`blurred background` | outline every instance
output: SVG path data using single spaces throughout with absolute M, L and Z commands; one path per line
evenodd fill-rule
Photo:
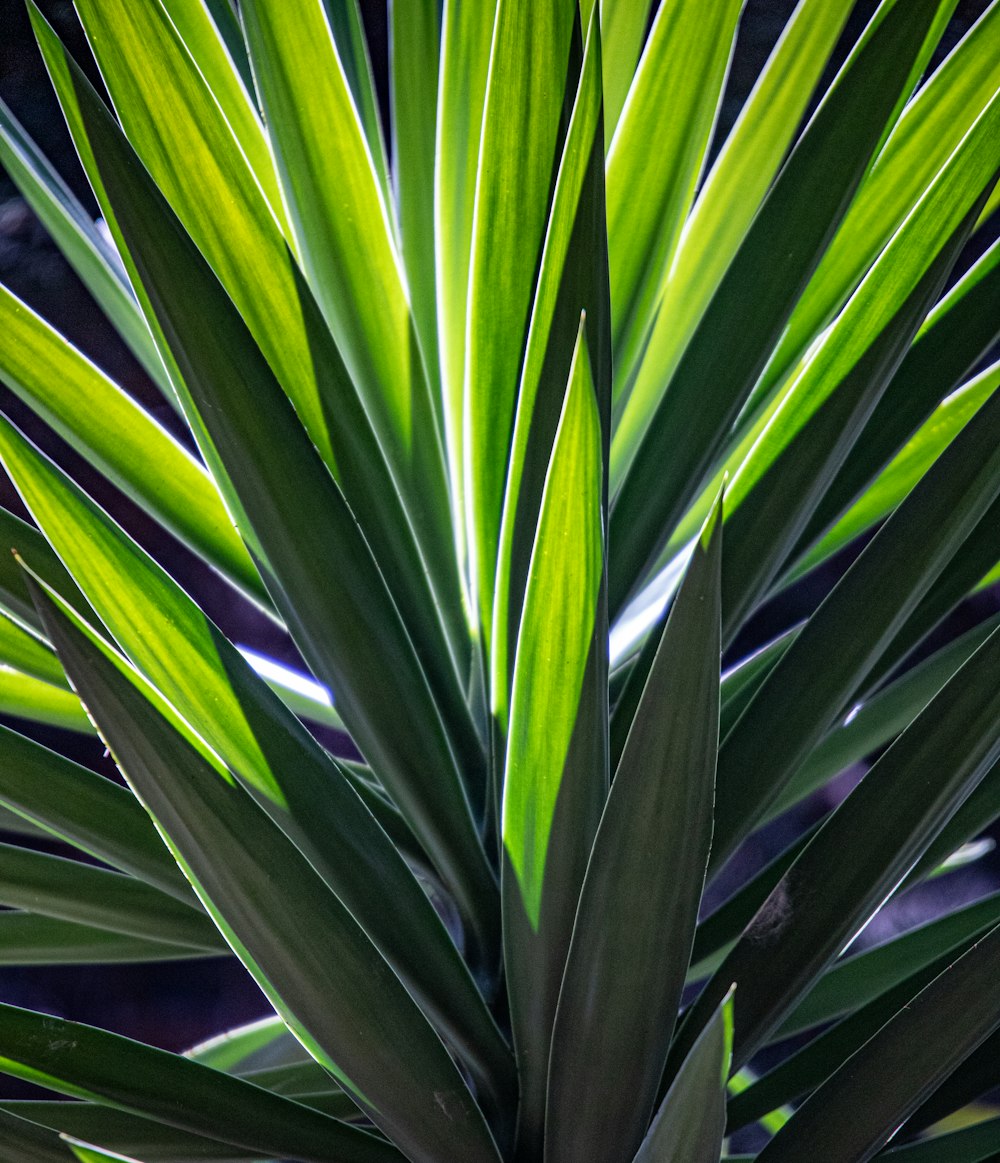
M 0 1000 L 107 1028 L 173 1050 L 184 1049 L 218 1031 L 269 1013 L 268 1005 L 235 960 L 221 958 L 156 965 L 40 968 L 0 966 Z M 38 223 L 4 172 L 0 169 L 0 280 L 63 332 L 183 441 L 187 436 Z M 83 484 L 199 601 L 233 640 L 301 670 L 297 654 L 280 632 L 92 470 L 0 385 L 0 409 Z M 97 213 L 34 43 L 23 0 L 0 0 L 0 96 L 90 211 Z M 972 864 L 905 895 L 877 917 L 860 939 L 868 945 L 931 917 L 944 899 L 960 904 L 1000 885 L 1000 859 L 990 851 Z M 723 140 L 794 5 L 793 0 L 748 0 L 716 142 Z M 735 646 L 729 662 L 745 655 L 809 613 L 858 551 L 859 545 L 761 611 Z M 761 865 L 847 791 L 864 772 L 861 766 L 844 774 L 822 802 L 811 801 L 771 825 L 742 852 L 714 893 L 716 903 L 741 879 Z M 114 779 L 113 768 L 96 739 L 57 730 L 41 732 L 24 721 L 0 720 Z M 65 0 L 40 0 L 40 7 L 95 83 L 100 83 L 70 3 Z M 361 0 L 385 116 L 387 109 L 387 42 L 385 0 Z M 1000 597 L 994 589 L 965 602 L 925 645 L 928 650 L 1000 609 Z M 942 58 L 986 7 L 986 0 L 962 0 L 933 64 Z M 839 63 L 875 8 L 875 0 L 860 0 L 831 69 Z M 8 480 L 0 478 L 0 504 L 27 518 Z M 0 1076 L 0 1096 L 27 1097 L 34 1088 Z M 962 271 L 995 238 L 980 238 L 958 266 Z M 40 847 L 57 853 L 59 845 L 38 841 Z

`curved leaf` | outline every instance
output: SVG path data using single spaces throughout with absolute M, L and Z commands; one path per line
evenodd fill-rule
M 268 1154 L 295 1156 L 308 1163 L 395 1162 L 402 1157 L 387 1143 L 253 1085 L 153 1047 L 85 1025 L 7 1005 L 0 1005 L 0 1070 L 74 1097 L 98 1101 L 198 1134 L 221 1135 L 239 1147 Z
M 406 990 L 340 900 L 330 890 L 306 858 L 182 724 L 168 704 L 63 605 L 39 592 L 38 603 L 62 658 L 134 790 L 152 816 L 210 914 L 266 994 L 317 1060 L 327 1067 L 368 1114 L 412 1159 L 431 1161 L 451 1152 L 473 1160 L 497 1160 L 491 1137 L 454 1064 Z M 367 1149 L 340 1130 L 345 1155 Z M 399 1044 L 408 1047 L 405 1058 L 396 1051 Z
M 0 843 L 0 904 L 39 914 L 164 943 L 188 945 L 200 951 L 226 952 L 226 947 L 217 930 L 204 914 L 129 876 L 63 858 Z
M 267 596 L 255 566 L 235 530 L 211 477 L 156 421 L 25 304 L 0 285 L 0 321 L 6 340 L 0 351 L 0 376 L 12 390 L 104 475 L 259 604 L 267 604 Z

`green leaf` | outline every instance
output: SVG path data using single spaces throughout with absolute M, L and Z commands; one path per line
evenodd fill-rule
M 491 709 L 502 729 L 506 730 L 511 678 L 510 659 L 515 650 L 527 575 L 544 484 L 583 313 L 600 413 L 607 413 L 601 402 L 610 399 L 611 359 L 604 212 L 604 152 L 601 134 L 601 50 L 598 24 L 595 17 L 587 35 L 582 70 L 558 171 L 540 265 L 517 397 L 513 437 L 506 482 L 494 594 L 491 666 Z
M 0 727 L 0 804 L 41 828 L 44 832 L 126 872 L 191 906 L 197 903 L 189 887 L 140 806 L 124 788 L 5 727 Z
M 175 1163 L 178 1158 L 194 1163 L 204 1160 L 216 1160 L 228 1163 L 245 1163 L 247 1156 L 241 1149 L 225 1143 L 190 1134 L 126 1112 L 94 1103 L 75 1101 L 14 1100 L 2 1104 L 2 1109 L 11 1115 L 18 1116 L 42 1126 L 109 1149 L 141 1157 L 145 1163 Z M 66 1163 L 65 1153 L 59 1158 Z
M 102 1149 L 65 1137 L 64 1141 L 75 1158 L 81 1163 L 140 1163 L 140 1161 L 115 1153 L 110 1153 Z
M 73 346 L 5 288 L 0 285 L 0 320 L 6 339 L 0 354 L 0 378 L 91 464 L 186 544 L 259 604 L 267 604 L 267 596 L 253 562 L 235 530 L 211 476 L 161 426 Z
M 964 385 L 940 404 L 928 419 L 877 477 L 858 500 L 796 566 L 795 575 L 799 575 L 831 556 L 852 540 L 882 520 L 901 502 L 943 449 L 980 406 L 1000 385 L 1000 363 L 996 363 Z M 870 423 L 878 423 L 877 407 Z
M 359 0 L 322 0 L 322 6 L 331 30 L 339 59 L 352 94 L 357 116 L 362 126 L 385 206 L 392 214 L 388 163 L 383 132 L 379 112 L 379 102 Z
M 515 659 L 509 742 L 504 783 L 503 841 L 513 876 L 510 886 L 535 931 L 539 925 L 547 854 L 552 843 L 551 830 L 577 716 L 591 712 L 583 685 L 597 618 L 603 563 L 603 540 L 597 499 L 601 493 L 600 434 L 587 346 L 581 330 L 544 492 Z
M 440 408 L 440 369 L 437 314 L 435 214 L 434 201 L 441 20 L 439 0 L 414 0 L 390 5 L 390 42 L 393 162 L 393 174 L 401 240 L 401 249 L 411 300 L 411 307 L 435 401 Z
M 742 5 L 741 0 L 722 0 L 707 7 L 698 0 L 671 0 L 660 5 L 625 106 L 609 145 L 607 163 L 609 252 L 616 378 L 627 383 L 644 347 L 685 220 L 692 205 L 722 96 Z
M 228 951 L 219 933 L 204 914 L 132 877 L 63 858 L 0 843 L 0 903 L 6 906 L 141 938 L 218 952 Z
M 294 1156 L 310 1163 L 340 1163 L 347 1160 L 396 1161 L 402 1157 L 388 1144 L 282 1097 L 178 1056 L 102 1030 L 8 1005 L 0 1005 L 0 1071 L 74 1097 L 97 1101 L 195 1133 L 222 1139 L 253 1152 Z
M 77 696 L 62 685 L 56 686 L 12 668 L 0 664 L 0 713 L 42 724 L 89 735 L 93 734 L 93 728 Z
M 266 558 L 234 484 L 204 424 L 190 392 L 210 384 L 230 397 L 236 414 L 244 414 L 247 390 L 283 416 L 280 429 L 311 465 L 325 444 L 311 428 L 312 447 L 278 392 L 270 366 L 250 340 L 233 307 L 172 215 L 85 78 L 68 59 L 48 26 L 38 22 L 37 30 L 63 103 L 76 130 L 76 144 L 89 158 L 92 184 L 106 174 L 116 192 L 115 209 L 105 210 L 120 236 L 125 224 L 142 260 L 142 272 L 130 258 L 152 320 L 156 322 L 165 355 L 176 373 L 188 420 L 239 524 L 243 539 L 257 558 Z M 453 729 L 453 747 L 469 769 L 470 795 L 482 781 L 483 748 L 474 730 L 452 658 L 443 642 L 442 624 L 412 532 L 359 401 L 346 379 L 334 377 L 339 394 L 327 413 L 336 429 L 336 449 L 343 468 L 338 481 L 353 512 L 349 535 L 357 542 L 356 517 L 385 577 L 392 578 L 394 603 L 405 612 L 409 634 L 418 646 L 440 706 L 445 709 Z M 273 470 L 290 487 L 291 480 L 276 461 L 278 440 L 261 417 L 255 431 L 268 447 L 259 468 Z M 316 346 L 316 367 L 329 369 L 338 361 Z M 334 487 L 324 472 L 313 472 L 319 488 L 328 494 Z M 295 502 L 298 519 L 307 524 L 301 492 Z M 194 385 L 185 385 L 178 358 L 195 379 Z M 323 511 L 323 496 L 313 499 L 317 509 Z M 243 369 L 239 377 L 232 373 L 233 363 Z M 232 350 L 219 351 L 224 337 Z M 378 582 L 374 593 L 384 592 L 385 582 Z M 241 453 L 244 473 L 251 467 Z M 451 617 L 462 619 L 456 604 Z M 161 329 L 160 313 L 168 314 Z M 287 447 L 284 454 L 299 461 Z M 303 419 L 301 402 L 296 414 Z
M 485 102 L 471 245 L 464 392 L 464 482 L 472 583 L 485 641 L 490 644 L 494 587 L 507 462 L 513 433 L 518 379 L 557 162 L 560 125 L 567 93 L 567 70 L 577 5 L 563 0 L 539 0 L 529 7 L 511 0 L 498 0 Z M 480 318 L 490 318 L 490 326 L 473 325 Z
M 875 408 L 871 418 L 834 481 L 827 490 L 802 537 L 796 553 L 810 546 L 870 483 L 875 475 L 921 426 L 945 397 L 989 350 L 1000 333 L 1000 249 L 999 241 L 972 266 L 933 310 Z M 812 551 L 784 580 L 793 580 L 820 558 Z M 823 551 L 836 547 L 833 540 L 828 547 L 824 538 Z
M 4 614 L 0 614 L 0 665 L 20 671 L 33 678 L 66 689 L 68 685 L 61 664 L 45 643 Z
M 719 864 L 762 818 L 806 756 L 847 708 L 861 681 L 1000 490 L 997 426 L 1000 422 L 1000 395 L 995 394 L 962 430 L 891 517 L 799 633 L 720 747 L 713 865 Z M 795 699 L 796 715 L 787 715 L 789 697 Z M 814 665 L 817 657 L 826 659 L 823 668 Z
M 772 1033 L 849 940 L 853 938 L 897 884 L 1000 753 L 1000 697 L 994 679 L 1000 656 L 1000 631 L 995 631 L 929 704 L 830 817 L 780 881 L 688 1014 L 674 1052 L 679 1056 L 733 981 L 739 985 L 741 1001 L 736 1024 L 734 1062 L 741 1066 Z
M 544 490 L 517 645 L 503 791 L 503 871 L 504 953 L 522 1095 L 519 1128 L 523 1141 L 540 1144 L 550 1035 L 578 895 L 608 787 L 607 752 L 607 631 L 604 610 L 604 553 L 601 511 L 602 438 L 587 348 L 582 326 Z
M 57 1135 L 38 1125 L 5 1110 L 0 1110 L 0 1128 L 5 1146 L 9 1151 L 15 1152 L 19 1163 L 67 1163 L 69 1156 L 64 1144 Z
M 266 994 L 313 1056 L 331 1071 L 371 1118 L 414 1159 L 431 1160 L 450 1153 L 472 1160 L 497 1160 L 496 1151 L 484 1122 L 456 1068 L 407 991 L 341 901 L 330 890 L 307 859 L 182 724 L 173 711 L 124 660 L 98 639 L 69 609 L 38 591 L 38 602 L 58 650 L 135 793 L 148 809 L 209 913 Z M 365 1149 L 366 1139 L 356 1140 L 339 1131 L 345 1156 Z
M 666 1094 L 647 1135 L 634 1159 L 634 1163 L 717 1163 L 722 1150 L 725 1121 L 726 1080 L 729 1074 L 732 1055 L 734 1020 L 734 991 L 730 990 L 695 1042 Z
M 731 480 L 724 580 L 723 642 L 729 642 L 736 627 L 755 608 L 798 540 L 825 487 L 839 469 L 943 286 L 967 239 L 978 212 L 999 171 L 997 160 L 986 144 L 1000 131 L 1000 92 L 875 263 L 833 326 L 825 333 L 802 372 L 794 378 Z M 768 530 L 767 545 L 760 545 L 761 528 Z
M 444 466 L 436 421 L 389 217 L 349 85 L 320 0 L 311 0 L 294 8 L 269 0 L 250 0 L 241 10 L 297 246 L 307 276 L 406 498 L 421 492 L 421 505 L 411 508 L 435 572 L 447 561 L 452 572 L 452 593 L 457 593 Z
M 325 405 L 341 396 L 340 381 L 344 375 L 340 358 L 267 201 L 223 113 L 159 1 L 138 6 L 85 0 L 78 10 L 123 127 L 141 161 L 219 277 L 303 418 L 316 444 L 330 463 L 334 460 L 328 428 L 335 412 Z M 65 50 L 33 4 L 28 6 L 33 25 L 77 148 L 112 234 L 118 237 L 115 213 L 108 202 L 102 174 L 95 168 L 88 138 L 96 129 L 93 112 L 87 108 L 86 87 L 75 76 Z M 128 248 L 118 244 L 124 261 L 129 268 Z M 219 221 L 218 206 L 226 205 L 225 223 Z
M 854 763 L 859 762 L 888 743 L 909 724 L 951 676 L 998 625 L 998 618 L 993 618 L 963 635 L 905 673 L 897 680 L 851 711 L 849 719 L 834 729 L 815 747 L 768 811 L 767 818 L 777 815 Z
M 603 56 L 603 85 L 605 105 L 605 123 L 608 142 L 612 138 L 635 74 L 646 34 L 652 0 L 602 0 L 599 7 Z
M 467 557 L 464 472 L 464 387 L 469 279 L 480 143 L 497 0 L 480 0 L 476 4 L 446 3 L 443 14 L 434 185 L 437 311 L 446 440 L 456 539 L 460 561 L 465 565 Z M 478 614 L 470 609 L 469 618 L 474 624 Z
M 934 1088 L 1000 1024 L 1000 999 L 995 960 L 1000 950 L 1000 928 L 995 928 L 938 977 L 888 1023 L 810 1098 L 773 1138 L 757 1158 L 768 1163 L 790 1163 L 815 1159 L 817 1150 L 845 1159 L 868 1160 L 880 1150 L 906 1118 Z
M 961 948 L 1000 922 L 1000 893 L 995 893 L 982 900 L 919 926 L 887 942 L 840 960 L 821 978 L 784 1022 L 774 1037 L 788 1037 L 843 1015 L 867 1003 L 953 950 Z
M 646 350 L 626 400 L 618 401 L 620 417 L 612 447 L 612 488 L 614 492 L 647 423 L 686 346 L 750 226 L 752 219 L 779 169 L 852 6 L 851 0 L 800 0 L 703 185 L 685 223 Z M 619 2 L 616 9 L 637 7 Z
M 0 101 L 0 163 L 90 293 L 169 402 L 176 407 L 176 401 L 169 380 L 115 250 L 99 231 L 87 212 L 2 101 Z
M 255 789 L 283 827 L 293 827 L 328 882 L 358 916 L 366 930 L 474 1064 L 497 1087 L 509 1068 L 509 1055 L 457 951 L 419 884 L 351 787 L 345 775 L 269 689 L 213 623 L 159 567 L 68 480 L 9 427 L 0 422 L 0 454 L 30 499 L 30 505 L 100 610 L 104 622 L 132 660 L 242 779 Z M 344 615 L 345 605 L 335 601 L 330 623 L 353 633 L 356 629 Z M 399 723 L 403 701 L 395 698 L 381 709 Z M 420 771 L 421 777 L 442 780 L 443 768 Z M 329 573 L 319 568 L 328 591 L 332 582 Z
M 243 39 L 230 11 L 228 21 L 226 14 L 227 3 L 204 3 L 200 0 L 159 0 L 224 116 L 225 120 L 263 191 L 271 209 L 287 235 L 287 225 L 274 163 L 269 144 L 253 94 L 252 84 L 248 84 L 236 65 L 238 61 L 247 68 L 246 46 L 234 44 L 236 35 Z M 222 33 L 228 24 L 229 40 Z
M 202 1063 L 227 1072 L 236 1073 L 289 1062 L 305 1062 L 313 1061 L 279 1016 L 273 1015 L 246 1024 L 216 1035 L 186 1051 L 186 1056 Z
M 10 966 L 41 966 L 58 965 L 162 962 L 170 960 L 190 960 L 220 955 L 222 950 L 150 940 L 57 918 L 16 911 L 0 912 L 0 964 Z
M 893 129 L 828 250 L 798 302 L 760 388 L 761 393 L 798 359 L 814 336 L 830 321 L 941 169 L 995 96 L 1000 79 L 1000 7 L 992 3 L 968 34 L 908 104 Z
M 916 0 L 906 5 L 895 4 L 813 118 L 769 192 L 698 324 L 613 500 L 609 538 L 616 550 L 610 585 L 610 606 L 614 618 L 655 562 L 679 519 L 698 492 L 704 475 L 726 443 L 731 426 L 859 184 L 933 18 L 939 0 Z M 773 261 L 780 248 L 782 262 Z
M 76 584 L 40 531 L 0 506 L 0 606 L 19 623 L 40 634 L 41 623 L 30 597 L 24 578 L 24 571 L 12 551 L 35 572 L 70 600 L 79 611 L 90 611 L 89 605 Z
M 711 841 L 714 773 L 718 736 L 720 645 L 720 578 L 722 508 L 721 499 L 696 549 L 664 629 L 598 828 L 581 893 L 552 1036 L 546 1121 L 546 1158 L 555 1163 L 571 1163 L 589 1152 L 608 1163 L 629 1163 L 640 1145 L 651 1116 L 684 985 Z M 669 951 L 664 955 L 663 935 L 669 934 Z
M 987 1163 L 995 1158 L 1000 1148 L 1000 1118 L 994 1118 L 960 1130 L 935 1135 L 921 1142 L 903 1145 L 885 1152 L 885 1161 L 893 1163 Z

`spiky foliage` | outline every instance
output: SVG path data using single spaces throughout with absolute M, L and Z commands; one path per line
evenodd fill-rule
M 106 106 L 34 6 L 35 34 L 108 232 L 101 233 L 5 109 L 0 116 L 0 159 L 183 423 L 193 442 L 181 444 L 26 305 L 0 289 L 0 375 L 65 441 L 285 632 L 334 705 L 262 676 L 161 564 L 7 420 L 0 420 L 0 458 L 38 528 L 2 511 L 0 697 L 5 712 L 103 738 L 126 786 L 0 728 L 0 799 L 19 842 L 0 851 L 0 961 L 37 964 L 233 955 L 258 984 L 275 1016 L 178 1056 L 46 1015 L 0 1005 L 0 1068 L 81 1101 L 5 1103 L 3 1159 L 294 1159 L 317 1163 L 697 1163 L 719 1159 L 734 1131 L 758 1122 L 763 1163 L 869 1160 L 902 1127 L 892 1158 L 975 1161 L 1000 1149 L 1000 1118 L 920 1143 L 923 1132 L 998 1083 L 1000 894 L 986 897 L 872 949 L 849 950 L 876 910 L 931 877 L 1000 813 L 1000 639 L 992 618 L 910 666 L 912 652 L 1000 558 L 1000 365 L 987 363 L 1000 326 L 1000 248 L 985 246 L 1000 156 L 1000 6 L 995 2 L 942 62 L 955 0 L 885 0 L 845 54 L 851 0 L 801 0 L 721 149 L 712 148 L 741 0 L 399 0 L 390 6 L 392 123 L 383 125 L 356 0 L 201 0 L 75 0 L 113 107 Z M 816 800 L 823 821 L 752 876 L 740 854 L 767 823 L 873 753 L 882 753 L 857 787 Z M 748 657 L 755 613 L 859 538 L 861 554 L 814 580 L 809 616 Z M 60 859 L 31 845 L 41 829 L 97 861 Z

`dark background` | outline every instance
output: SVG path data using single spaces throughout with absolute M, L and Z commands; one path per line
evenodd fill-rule
M 0 1000 L 99 1025 L 176 1051 L 219 1031 L 269 1012 L 269 1006 L 234 960 L 215 959 L 162 965 L 0 969 Z M 52 322 L 182 440 L 187 436 L 28 209 L 0 169 L 0 280 Z M 0 407 L 80 481 L 188 588 L 237 643 L 250 645 L 289 664 L 300 665 L 294 647 L 195 558 L 104 481 L 1 387 Z M 92 213 L 98 212 L 76 158 L 33 40 L 22 0 L 0 0 L 0 95 Z M 790 0 L 748 0 L 717 138 L 728 130 L 795 3 Z M 925 918 L 944 894 L 952 901 L 969 899 L 1000 881 L 1000 863 L 986 858 L 972 870 L 945 878 L 894 905 L 865 938 L 870 940 Z M 741 650 L 759 644 L 808 613 L 849 558 L 850 553 L 758 615 L 739 644 Z M 44 731 L 13 720 L 11 725 L 109 775 L 114 772 L 98 742 L 66 732 Z M 66 0 L 41 0 L 40 7 L 96 83 L 100 83 L 71 6 Z M 820 799 L 772 827 L 744 857 L 743 873 L 788 841 L 789 831 L 816 817 L 828 800 Z M 385 0 L 362 0 L 376 73 L 385 109 L 387 53 Z M 968 601 L 936 636 L 936 642 L 978 621 L 1000 605 L 994 593 Z M 937 58 L 943 57 L 986 6 L 985 0 L 962 2 Z M 852 43 L 875 7 L 874 0 L 861 0 L 837 57 Z M 0 504 L 27 516 L 8 481 L 0 480 Z M 34 1088 L 0 1079 L 0 1094 L 28 1095 Z M 842 795 L 861 772 L 844 775 L 831 795 Z

